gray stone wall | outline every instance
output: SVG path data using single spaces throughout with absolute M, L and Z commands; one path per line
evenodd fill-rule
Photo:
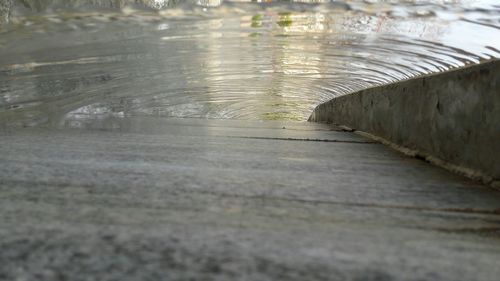
M 414 151 L 421 156 L 472 177 L 479 178 L 485 182 L 499 187 L 500 173 L 500 60 L 496 59 L 481 64 L 433 75 L 425 76 L 364 90 L 334 99 L 318 106 L 311 115 L 309 121 L 336 123 L 374 135 L 399 146 Z

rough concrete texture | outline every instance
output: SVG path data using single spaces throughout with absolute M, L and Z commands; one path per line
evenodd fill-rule
M 500 193 L 411 157 L 406 157 L 370 140 L 325 124 L 199 120 L 179 120 L 148 118 L 117 118 L 77 124 L 65 124 L 58 128 L 5 128 L 0 134 L 0 280 L 377 280 L 497 280 L 500 275 Z
M 416 78 L 388 85 L 367 89 L 334 99 L 318 106 L 311 115 L 309 121 L 328 122 L 343 125 L 375 135 L 403 147 L 418 151 L 421 155 L 434 157 L 451 164 L 457 169 L 497 186 L 500 179 L 500 61 L 496 59 L 481 64 L 450 71 L 443 73 Z
M 1 1 L 0 2 L 0 25 L 1 25 L 8 22 L 12 11 L 12 4 L 13 4 L 12 0 L 3 0 Z

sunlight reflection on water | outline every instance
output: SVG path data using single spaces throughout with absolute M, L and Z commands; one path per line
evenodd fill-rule
M 35 5 L 51 1 L 33 1 L 33 6 L 16 4 L 8 9 L 9 24 L 0 25 L 0 118 L 25 125 L 72 122 L 83 123 L 102 118 L 148 115 L 182 117 L 305 120 L 315 106 L 334 97 L 361 89 L 474 63 L 499 56 L 500 42 L 500 6 L 492 1 L 407 1 L 397 4 L 392 1 L 297 1 L 321 3 L 312 5 L 274 1 L 270 3 L 247 3 L 201 0 L 189 2 L 145 0 L 143 5 L 129 5 L 127 1 L 101 1 L 54 1 L 48 6 Z

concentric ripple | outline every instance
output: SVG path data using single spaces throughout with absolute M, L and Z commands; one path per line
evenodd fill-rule
M 202 0 L 189 2 L 144 0 L 140 5 L 133 1 L 31 1 L 25 0 L 3 9 L 6 24 L 0 25 L 0 120 L 29 126 L 48 124 L 68 124 L 79 126 L 107 117 L 150 116 L 216 118 L 305 120 L 316 105 L 332 98 L 358 90 L 426 74 L 443 71 L 500 56 L 500 6 L 493 1 L 458 0 L 454 1 L 344 1 L 314 1 L 254 3 Z

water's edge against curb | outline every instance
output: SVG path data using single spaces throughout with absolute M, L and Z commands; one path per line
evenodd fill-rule
M 314 122 L 332 123 L 348 127 L 360 134 L 385 144 L 407 155 L 422 159 L 451 171 L 482 182 L 495 188 L 500 188 L 500 59 L 493 59 L 479 64 L 430 75 L 422 76 L 398 82 L 366 89 L 333 99 L 316 107 L 308 120 Z

